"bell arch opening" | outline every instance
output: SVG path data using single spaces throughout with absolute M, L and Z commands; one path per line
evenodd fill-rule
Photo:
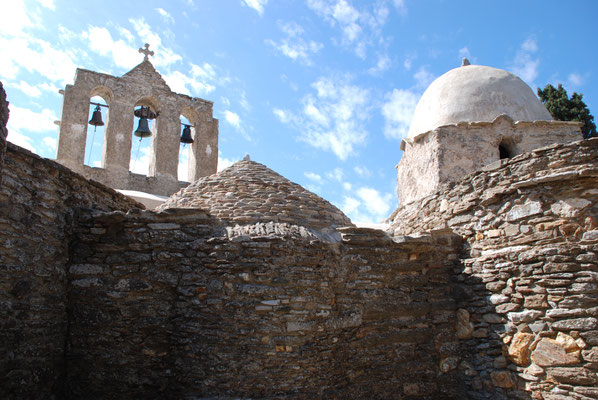
M 159 103 L 154 97 L 144 97 L 135 102 L 133 111 L 134 115 L 133 124 L 130 137 L 132 142 L 131 149 L 129 167 L 129 171 L 141 175 L 149 176 L 150 165 L 152 153 L 151 137 L 156 135 L 157 131 L 157 119 L 145 118 L 141 118 L 137 115 L 143 115 L 142 108 L 146 110 L 146 115 L 148 113 L 159 114 Z
M 177 173 L 177 179 L 180 181 L 190 182 L 192 174 L 192 167 L 194 164 L 194 149 L 197 144 L 196 127 L 199 119 L 196 111 L 190 107 L 183 107 L 179 117 L 181 124 L 181 128 L 179 132 L 180 140 Z M 183 143 L 189 139 L 188 135 L 192 141 L 191 143 Z M 185 126 L 189 126 L 189 131 L 185 131 Z
M 105 132 L 108 126 L 109 120 L 109 104 L 112 96 L 106 96 L 104 92 L 94 90 L 91 93 L 88 114 L 88 119 L 86 139 L 84 154 L 84 165 L 92 167 L 104 167 L 103 162 L 104 157 L 105 137 Z

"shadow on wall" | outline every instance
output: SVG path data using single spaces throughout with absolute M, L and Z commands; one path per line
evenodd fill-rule
M 462 254 L 462 268 L 454 275 L 459 322 L 457 330 L 465 360 L 461 365 L 463 377 L 468 383 L 471 398 L 531 398 L 556 399 L 591 398 L 596 396 L 598 351 L 598 218 L 597 175 L 598 140 L 588 140 L 565 145 L 556 145 L 526 153 L 488 167 L 446 187 L 437 195 L 397 211 L 394 216 L 395 233 L 429 229 L 446 224 L 467 241 Z

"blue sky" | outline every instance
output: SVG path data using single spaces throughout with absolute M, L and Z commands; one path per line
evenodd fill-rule
M 378 222 L 397 207 L 395 166 L 401 157 L 400 140 L 406 134 L 416 102 L 431 81 L 459 64 L 465 55 L 474 64 L 487 65 L 515 72 L 534 89 L 561 82 L 569 92 L 580 91 L 593 114 L 598 113 L 598 23 L 598 1 L 543 1 L 375 0 L 185 0 L 132 2 L 107 0 L 92 2 L 53 0 L 10 1 L 2 6 L 3 22 L 0 27 L 0 75 L 10 102 L 9 140 L 49 158 L 55 157 L 62 98 L 57 91 L 72 83 L 78 67 L 121 76 L 143 60 L 137 49 L 147 42 L 156 54 L 150 60 L 174 91 L 214 101 L 214 116 L 220 120 L 219 165 L 220 170 L 246 155 L 333 202 L 355 221 Z M 103 130 L 98 128 L 91 146 L 93 128 L 89 128 L 86 163 L 98 166 Z M 147 171 L 147 146 L 142 142 L 134 171 Z M 186 162 L 185 148 L 181 153 L 181 166 Z

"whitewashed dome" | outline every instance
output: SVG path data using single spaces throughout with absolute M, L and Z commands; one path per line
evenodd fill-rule
M 530 87 L 517 76 L 504 70 L 478 65 L 469 65 L 465 58 L 462 66 L 449 71 L 438 78 L 429 86 L 422 96 L 416 107 L 408 134 L 409 139 L 441 126 L 463 122 L 493 121 L 499 115 L 506 114 L 515 121 L 553 120 L 548 111 L 535 95 Z

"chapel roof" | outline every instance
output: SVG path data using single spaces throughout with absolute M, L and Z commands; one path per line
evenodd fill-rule
M 427 88 L 416 107 L 408 134 L 410 139 L 441 126 L 465 122 L 492 121 L 501 114 L 506 114 L 515 121 L 553 120 L 551 115 L 535 95 L 529 86 L 514 74 L 503 70 L 481 65 L 468 65 L 468 61 L 464 60 L 464 65 L 449 71 L 438 78 Z
M 158 211 L 173 208 L 201 208 L 206 210 L 214 217 L 237 224 L 251 224 L 259 222 L 285 223 L 307 227 L 319 230 L 353 225 L 350 220 L 341 210 L 322 198 L 285 178 L 262 164 L 247 160 L 243 160 L 218 173 L 201 178 L 173 195 L 157 209 Z

